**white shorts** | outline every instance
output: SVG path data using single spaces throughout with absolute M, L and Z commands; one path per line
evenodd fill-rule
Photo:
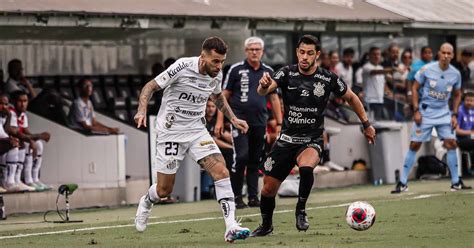
M 180 142 L 179 140 L 167 141 L 157 141 L 156 148 L 157 168 L 157 172 L 165 174 L 176 174 L 181 162 L 185 157 L 186 155 L 190 156 L 193 160 L 197 162 L 201 159 L 212 154 L 218 153 L 221 154 L 220 150 L 214 140 L 209 133 L 204 133 L 204 134 L 195 139 L 191 141 L 185 142 Z

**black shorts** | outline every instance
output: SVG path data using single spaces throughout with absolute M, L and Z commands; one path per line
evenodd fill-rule
M 299 154 L 307 148 L 311 147 L 316 149 L 320 158 L 324 147 L 323 142 L 322 136 L 318 138 L 306 143 L 296 144 L 280 140 L 276 141 L 271 151 L 268 155 L 263 165 L 263 169 L 266 175 L 273 177 L 281 181 L 284 181 L 291 171 L 295 165 L 298 165 L 296 160 Z

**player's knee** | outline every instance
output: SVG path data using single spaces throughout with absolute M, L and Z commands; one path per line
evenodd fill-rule
M 444 141 L 444 145 L 448 150 L 455 149 L 457 148 L 457 144 L 455 140 L 449 139 L 450 140 L 446 140 Z
M 268 185 L 264 185 L 262 189 L 261 194 L 266 197 L 272 197 L 276 196 L 278 189 L 279 188 L 277 188 L 272 185 L 266 184 Z
M 410 144 L 410 148 L 411 150 L 416 152 L 420 149 L 421 145 L 421 143 L 419 142 L 411 142 Z
M 225 164 L 226 163 L 218 163 L 212 170 L 210 173 L 212 178 L 216 181 L 229 177 L 229 172 L 226 167 Z
M 173 189 L 173 187 L 171 186 L 157 186 L 157 193 L 160 198 L 164 198 L 170 195 Z

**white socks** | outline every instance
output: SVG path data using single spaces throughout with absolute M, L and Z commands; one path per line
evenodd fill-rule
M 15 148 L 10 150 L 4 155 L 5 157 L 5 163 L 7 166 L 7 172 L 6 183 L 8 187 L 13 186 L 15 183 L 15 176 L 17 167 L 18 157 L 18 152 L 19 152 L 18 148 Z
M 155 203 L 159 202 L 160 198 L 157 193 L 156 188 L 157 188 L 157 184 L 156 183 L 152 185 L 151 185 L 148 191 L 148 195 L 149 197 L 150 203 Z
M 15 174 L 15 183 L 18 184 L 21 182 L 21 175 L 23 170 L 25 158 L 25 149 L 20 149 L 18 153 L 18 157 L 17 166 Z
M 37 151 L 37 157 L 33 159 L 32 164 L 32 178 L 34 183 L 38 183 L 39 181 L 39 173 L 41 168 L 42 162 L 43 147 L 43 143 L 39 140 L 34 143 L 36 143 Z
M 228 228 L 236 224 L 235 217 L 235 205 L 234 194 L 231 185 L 230 178 L 225 178 L 214 182 L 215 186 L 216 196 L 217 200 L 220 204 L 226 226 Z

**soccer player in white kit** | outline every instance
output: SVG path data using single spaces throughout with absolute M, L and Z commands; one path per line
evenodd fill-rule
M 241 226 L 235 219 L 235 202 L 228 171 L 223 157 L 219 149 L 205 127 L 205 108 L 209 97 L 238 130 L 244 133 L 249 129 L 246 122 L 237 118 L 232 111 L 221 91 L 222 69 L 226 57 L 227 45 L 220 37 L 210 37 L 203 42 L 200 56 L 179 59 L 165 71 L 146 84 L 140 93 L 138 111 L 134 118 L 138 127 L 146 125 L 146 113 L 149 100 L 154 92 L 164 89 L 162 101 L 156 122 L 157 132 L 157 145 L 156 156 L 160 164 L 157 173 L 157 184 L 153 184 L 148 191 L 140 200 L 135 219 L 136 228 L 140 233 L 145 230 L 153 204 L 166 197 L 171 193 L 174 185 L 176 173 L 185 155 L 189 156 L 211 175 L 214 181 L 217 199 L 223 212 L 226 229 L 224 236 L 225 241 L 230 242 L 240 239 L 246 239 L 250 234 L 250 230 Z

